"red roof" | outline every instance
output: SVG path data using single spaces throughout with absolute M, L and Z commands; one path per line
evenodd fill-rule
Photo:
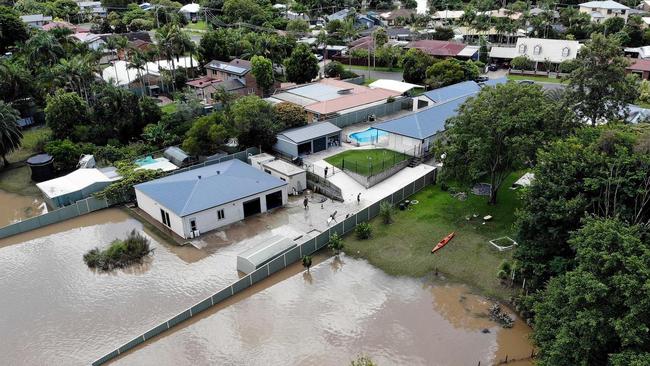
M 466 46 L 465 44 L 446 41 L 432 40 L 417 40 L 419 41 L 414 41 L 408 44 L 407 48 L 415 48 L 419 49 L 428 54 L 433 56 L 452 57 L 457 56 Z
M 42 26 L 43 31 L 48 31 L 57 28 L 66 28 L 72 30 L 73 32 L 77 30 L 77 27 L 72 24 L 68 22 L 62 21 L 56 21 L 48 23 Z
M 193 87 L 197 88 L 201 88 L 201 89 L 211 85 L 214 84 L 222 82 L 223 81 L 219 79 L 215 79 L 210 76 L 205 76 L 200 78 L 192 80 L 187 81 L 186 84 Z
M 630 66 L 626 68 L 629 70 L 640 71 L 649 71 L 650 73 L 650 60 L 638 59 L 636 59 L 634 63 Z

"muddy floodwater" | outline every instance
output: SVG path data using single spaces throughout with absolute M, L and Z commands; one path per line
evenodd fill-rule
M 380 364 L 437 365 L 488 364 L 501 357 L 522 357 L 530 353 L 531 347 L 527 339 L 529 329 L 518 321 L 513 329 L 503 330 L 484 317 L 489 302 L 465 287 L 390 276 L 363 261 L 342 257 L 338 259 L 318 256 L 309 275 L 297 264 L 261 283 L 225 305 L 214 309 L 117 360 L 119 365 L 311 365 L 345 365 L 359 353 L 369 354 Z M 223 288 L 241 276 L 235 270 L 236 255 L 259 241 L 254 240 L 222 241 L 242 231 L 249 224 L 263 232 L 275 230 L 264 216 L 219 235 L 219 241 L 202 249 L 170 245 L 143 227 L 141 223 L 119 209 L 107 209 L 23 234 L 0 240 L 0 365 L 85 365 Z M 92 247 L 104 247 L 114 239 L 123 237 L 134 228 L 150 238 L 154 253 L 144 264 L 106 274 L 88 269 L 81 258 Z
M 364 261 L 342 257 L 329 259 L 311 269 L 310 273 L 300 273 L 225 308 L 208 312 L 200 318 L 125 355 L 112 364 L 121 365 L 346 365 L 359 354 L 369 355 L 378 365 L 461 365 L 494 364 L 503 359 L 524 358 L 531 354 L 531 346 L 528 340 L 529 328 L 518 319 L 513 329 L 503 329 L 485 317 L 490 302 L 463 286 L 446 284 L 435 284 L 422 280 L 390 277 Z
M 15 194 L 0 190 L 0 227 L 6 226 L 25 219 L 39 215 L 48 211 L 44 202 L 40 198 Z

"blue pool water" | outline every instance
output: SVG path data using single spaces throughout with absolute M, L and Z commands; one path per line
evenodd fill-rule
M 381 137 L 388 135 L 388 133 L 384 131 L 379 130 L 372 128 L 368 128 L 370 129 L 364 131 L 353 133 L 349 135 L 350 139 L 351 139 L 359 143 L 375 142 Z
M 136 160 L 135 163 L 136 165 L 141 166 L 147 165 L 149 164 L 156 163 L 156 160 L 151 156 L 146 156 L 146 157 Z

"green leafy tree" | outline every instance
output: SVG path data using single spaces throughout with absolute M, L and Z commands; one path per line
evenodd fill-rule
M 215 153 L 228 137 L 226 129 L 223 122 L 223 116 L 217 112 L 213 114 L 199 118 L 193 123 L 186 135 L 182 145 L 183 149 L 192 155 L 197 156 L 202 155 L 207 156 Z
M 402 60 L 402 64 L 404 81 L 410 83 L 418 84 L 422 85 L 425 80 L 427 68 L 433 63 L 433 58 L 418 49 L 412 48 L 406 52 Z
M 454 38 L 455 34 L 452 28 L 448 27 L 440 26 L 434 28 L 435 32 L 432 34 L 432 38 L 436 40 L 442 40 L 446 41 Z
M 14 61 L 4 60 L 0 60 L 0 99 L 9 102 L 19 99 L 26 98 L 37 93 L 35 81 L 29 70 L 20 63 Z
M 309 24 L 305 21 L 301 19 L 293 19 L 288 22 L 286 29 L 288 32 L 297 33 L 301 34 L 310 32 L 309 31 Z
M 340 62 L 336 61 L 332 61 L 325 65 L 324 70 L 325 75 L 328 77 L 332 78 L 339 77 L 343 74 L 345 70 L 343 65 Z
M 218 60 L 225 61 L 229 60 L 231 53 L 231 45 L 235 43 L 235 39 L 232 39 L 231 34 L 226 28 L 221 28 L 209 31 L 203 35 L 199 43 L 198 52 L 201 63 L 205 64 L 213 60 Z
M 593 34 L 590 41 L 583 46 L 577 56 L 577 67 L 568 78 L 567 98 L 575 103 L 574 107 L 577 117 L 592 124 L 619 120 L 625 113 L 628 104 L 637 99 L 638 95 L 638 79 L 634 74 L 626 75 L 625 68 L 629 65 L 618 42 L 612 38 L 608 38 L 600 34 Z
M 372 234 L 372 228 L 367 222 L 363 222 L 363 223 L 358 224 L 355 229 L 355 235 L 357 239 L 362 240 L 366 240 L 370 238 Z
M 474 98 L 461 105 L 458 115 L 447 121 L 447 156 L 445 160 L 445 175 L 467 182 L 476 182 L 486 178 L 491 185 L 489 203 L 494 205 L 497 201 L 497 192 L 506 176 L 514 170 L 523 168 L 527 162 L 534 161 L 536 149 L 564 130 L 560 122 L 548 117 L 553 114 L 554 105 L 544 94 L 539 86 L 509 83 L 485 88 Z
M 118 172 L 123 179 L 114 182 L 101 191 L 95 194 L 96 197 L 102 199 L 107 199 L 111 202 L 132 202 L 136 200 L 134 186 L 138 184 L 153 180 L 162 177 L 164 174 L 163 170 L 139 169 L 137 165 L 130 161 L 122 161 L 115 164 Z
M 374 54 L 376 58 L 377 63 L 390 69 L 399 64 L 403 51 L 401 47 L 398 47 L 389 45 L 385 45 L 374 50 Z
M 73 0 L 56 0 L 51 3 L 50 11 L 50 15 L 59 18 L 70 20 L 79 14 L 80 9 L 77 3 Z
M 26 41 L 29 37 L 27 28 L 20 18 L 18 13 L 11 8 L 6 6 L 0 6 L 0 53 L 4 54 L 9 48 L 14 46 L 19 43 Z
M 426 73 L 428 85 L 433 88 L 437 88 L 457 83 L 468 80 L 475 80 L 481 72 L 474 62 L 470 61 L 460 61 L 453 59 L 444 59 L 436 62 L 427 69 Z
M 0 100 L 0 156 L 2 156 L 3 166 L 6 167 L 9 163 L 7 160 L 6 155 L 19 148 L 22 143 L 22 133 L 18 125 L 18 121 L 20 117 L 19 113 L 9 105 Z
M 604 30 L 605 35 L 609 35 L 617 33 L 623 30 L 624 27 L 626 23 L 625 19 L 620 17 L 612 17 L 608 18 L 603 22 Z
M 372 34 L 374 41 L 374 46 L 377 47 L 381 47 L 387 43 L 388 43 L 388 36 L 386 30 L 383 28 L 379 28 L 372 33 Z
M 333 251 L 335 255 L 337 255 L 342 251 L 344 247 L 344 243 L 342 238 L 337 234 L 339 233 L 333 233 L 329 238 L 328 247 Z
M 231 135 L 237 136 L 241 146 L 262 146 L 263 149 L 270 149 L 276 141 L 276 134 L 280 132 L 284 126 L 275 122 L 272 105 L 256 96 L 247 96 L 238 99 L 232 104 L 228 113 L 228 129 Z
M 63 140 L 55 140 L 48 142 L 45 146 L 45 152 L 54 158 L 54 165 L 57 170 L 61 172 L 67 172 L 76 168 L 79 159 L 84 151 L 79 145 L 67 139 Z
M 143 118 L 138 96 L 127 90 L 109 84 L 105 84 L 96 88 L 96 98 L 92 106 L 94 124 L 94 140 L 101 144 L 101 142 L 111 138 L 117 138 L 120 142 L 125 143 L 140 136 L 144 127 Z
M 308 255 L 304 255 L 301 260 L 302 262 L 303 267 L 305 267 L 309 273 L 310 268 L 312 264 L 312 257 Z
M 259 85 L 263 90 L 263 94 L 267 95 L 273 86 L 275 82 L 273 71 L 273 65 L 271 61 L 263 56 L 253 56 L 251 60 L 252 69 L 252 73 L 256 80 L 257 85 Z
M 263 6 L 255 0 L 225 0 L 222 10 L 224 19 L 227 23 L 243 22 L 255 25 L 261 25 L 265 22 L 270 19 L 271 15 L 269 9 Z
M 518 56 L 514 58 L 513 58 L 510 64 L 513 69 L 518 70 L 532 70 L 534 67 L 533 62 L 526 56 Z
M 307 83 L 314 79 L 318 75 L 319 69 L 317 58 L 312 53 L 308 45 L 304 44 L 299 44 L 293 51 L 288 59 L 285 60 L 285 66 L 288 80 L 300 84 Z
M 47 97 L 47 105 L 45 109 L 46 125 L 51 128 L 54 139 L 63 139 L 70 138 L 74 140 L 80 140 L 75 134 L 76 126 L 90 124 L 90 112 L 88 104 L 75 92 L 69 92 L 59 89 L 56 93 Z
M 587 218 L 582 227 L 571 238 L 569 243 L 576 252 L 577 265 L 575 269 L 551 280 L 535 307 L 535 324 L 533 339 L 540 349 L 536 363 L 542 366 L 551 365 L 598 365 L 613 364 L 612 360 L 617 360 L 618 365 L 623 360 L 647 358 L 650 347 L 650 317 L 650 288 L 648 284 L 650 263 L 650 243 L 645 232 L 640 226 L 630 225 L 618 219 Z
M 282 128 L 291 128 L 303 126 L 307 124 L 307 114 L 302 106 L 287 102 L 282 102 L 273 106 L 273 112 L 275 121 L 278 126 L 282 126 Z

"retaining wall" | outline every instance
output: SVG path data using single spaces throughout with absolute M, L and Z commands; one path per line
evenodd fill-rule
M 387 201 L 394 205 L 411 195 L 419 191 L 428 185 L 435 183 L 437 171 L 433 170 L 426 175 L 410 183 L 379 201 L 334 225 L 314 238 L 309 239 L 232 284 L 168 320 L 156 326 L 119 347 L 93 362 L 93 366 L 102 365 L 123 353 L 154 337 L 221 302 L 257 283 L 277 272 L 300 260 L 305 255 L 309 255 L 325 247 L 329 241 L 329 237 L 334 233 L 343 234 L 350 232 L 360 223 L 368 221 L 378 215 L 380 202 Z

